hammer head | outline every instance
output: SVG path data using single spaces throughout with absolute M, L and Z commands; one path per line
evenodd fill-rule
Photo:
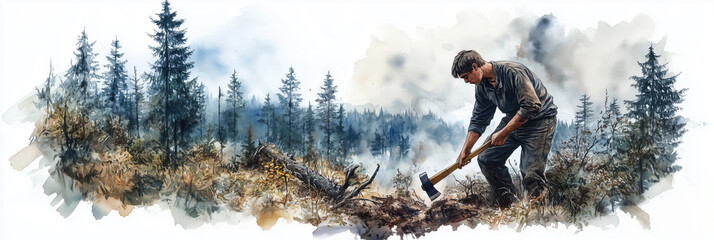
M 422 172 L 419 177 L 422 184 L 422 189 L 426 192 L 429 197 L 431 201 L 433 201 L 440 196 L 440 192 L 436 189 L 431 181 L 428 177 L 426 172 Z

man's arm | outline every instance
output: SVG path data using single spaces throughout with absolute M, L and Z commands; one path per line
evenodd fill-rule
M 460 168 L 469 163 L 471 161 L 464 161 L 469 154 L 473 146 L 485 130 L 485 129 L 490 123 L 494 115 L 496 109 L 496 105 L 486 98 L 476 85 L 475 94 L 475 102 L 465 142 L 463 147 L 456 161 L 459 162 Z
M 467 137 L 463 147 L 457 159 L 459 163 L 459 168 L 463 167 L 464 166 L 470 162 L 470 160 L 466 160 L 465 158 L 470 154 L 471 150 L 476 142 L 479 138 L 480 134 L 473 131 L 468 131 Z
M 519 127 L 523 124 L 528 121 L 528 119 L 523 117 L 519 114 L 515 114 L 514 116 L 504 128 L 497 132 L 493 134 L 491 140 L 491 144 L 495 146 L 499 146 L 504 144 L 507 137 L 510 133 Z
M 503 145 L 508 135 L 530 119 L 534 119 L 540 111 L 542 105 L 534 89 L 534 87 L 529 77 L 521 70 L 514 73 L 514 80 L 515 94 L 519 104 L 520 108 L 514 116 L 504 128 L 492 135 L 492 145 L 496 146 Z

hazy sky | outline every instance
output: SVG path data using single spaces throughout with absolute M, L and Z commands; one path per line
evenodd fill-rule
M 689 53 L 679 50 L 694 40 L 673 32 L 687 31 L 672 23 L 693 16 L 679 11 L 662 11 L 674 7 L 653 3 L 610 8 L 606 4 L 578 5 L 578 9 L 590 9 L 586 13 L 570 11 L 570 4 L 556 3 L 539 5 L 509 4 L 501 5 L 457 2 L 435 6 L 425 2 L 399 2 L 387 4 L 372 2 L 341 4 L 325 2 L 294 3 L 290 2 L 251 2 L 223 1 L 209 2 L 173 1 L 171 6 L 186 23 L 188 42 L 194 52 L 195 67 L 191 74 L 207 84 L 209 91 L 216 93 L 218 85 L 226 85 L 231 72 L 235 69 L 249 96 L 255 94 L 261 99 L 268 93 L 275 94 L 289 67 L 294 67 L 306 100 L 314 102 L 325 74 L 330 71 L 338 87 L 338 98 L 354 106 L 373 105 L 399 111 L 409 108 L 421 111 L 435 111 L 451 121 L 459 121 L 470 110 L 473 100 L 472 87 L 452 78 L 449 73 L 453 56 L 462 49 L 476 49 L 488 60 L 514 60 L 524 62 L 538 74 L 555 97 L 556 103 L 561 107 L 561 119 L 572 119 L 577 96 L 587 92 L 598 103 L 602 101 L 605 89 L 622 100 L 633 96 L 628 77 L 640 73 L 636 61 L 642 61 L 651 42 L 670 64 L 672 72 L 683 72 L 680 61 L 674 57 Z M 85 28 L 99 55 L 100 65 L 105 65 L 111 39 L 118 38 L 123 46 L 129 70 L 136 65 L 140 72 L 149 70 L 149 63 L 154 61 L 147 45 L 154 44 L 147 34 L 156 28 L 148 19 L 160 10 L 160 1 L 92 1 L 88 3 L 80 1 L 3 2 L 3 77 L 11 82 L 27 83 L 13 85 L 18 95 L 4 96 L 3 101 L 17 101 L 17 96 L 27 94 L 47 75 L 50 58 L 59 73 L 67 69 L 79 33 Z M 704 11 L 698 6 L 680 6 L 691 11 Z
M 527 1 L 451 1 L 437 4 L 426 1 L 400 1 L 386 4 L 375 0 L 352 3 L 277 1 L 176 1 L 171 2 L 172 9 L 186 20 L 185 26 L 196 66 L 192 72 L 214 92 L 227 83 L 229 74 L 235 69 L 247 92 L 262 99 L 266 93 L 275 94 L 290 66 L 294 67 L 306 100 L 314 101 L 325 74 L 330 71 L 338 87 L 338 98 L 354 106 L 380 106 L 392 110 L 435 111 L 451 122 L 465 121 L 473 105 L 473 87 L 450 77 L 452 57 L 461 49 L 476 49 L 488 60 L 517 60 L 532 68 L 543 80 L 560 108 L 560 119 L 572 118 L 577 96 L 587 92 L 598 105 L 606 89 L 621 100 L 631 99 L 633 94 L 628 77 L 640 73 L 636 61 L 643 61 L 648 47 L 653 45 L 673 74 L 680 73 L 677 88 L 690 88 L 681 113 L 696 123 L 711 123 L 710 86 L 712 28 L 714 5 L 706 1 L 686 1 L 675 4 L 670 1 L 602 1 L 583 4 L 558 1 L 531 3 Z M 147 45 L 153 44 L 147 34 L 156 27 L 149 21 L 161 8 L 161 0 L 136 1 L 0 1 L 0 115 L 29 93 L 47 77 L 50 58 L 59 74 L 67 69 L 79 34 L 84 28 L 95 46 L 100 65 L 105 65 L 111 39 L 118 38 L 123 46 L 128 68 L 137 67 L 140 72 L 149 70 L 149 63 L 154 61 Z M 223 224 L 187 231 L 168 223 L 170 216 L 160 209 L 139 209 L 127 218 L 112 215 L 99 221 L 92 219 L 88 205 L 81 205 L 69 219 L 62 219 L 49 204 L 51 198 L 41 193 L 38 172 L 17 172 L 8 167 L 7 160 L 0 163 L 0 239 L 15 239 L 22 236 L 67 238 L 82 233 L 114 239 L 139 238 L 157 231 L 176 238 L 189 238 L 237 236 L 237 227 L 245 236 L 311 238 L 314 226 L 279 223 L 275 230 L 263 233 L 248 219 L 238 226 Z M 710 205 L 681 207 L 682 202 L 689 204 L 695 199 L 712 199 L 711 161 L 698 152 L 707 147 L 703 138 L 712 129 L 707 126 L 688 132 L 681 147 L 684 170 L 675 175 L 674 189 L 646 203 L 644 207 L 651 215 L 653 231 L 643 231 L 636 222 L 620 212 L 620 223 L 612 230 L 590 229 L 577 236 L 587 238 L 629 235 L 654 239 L 678 236 L 695 237 L 709 228 L 714 211 Z M 35 124 L 27 123 L 10 125 L 1 120 L 0 159 L 7 159 L 24 146 Z M 432 237 L 471 236 L 524 237 L 510 231 L 489 231 L 485 228 L 453 232 L 447 227 Z M 570 238 L 575 230 L 561 227 L 555 232 L 532 228 L 521 234 Z M 115 235 L 116 226 L 128 229 Z

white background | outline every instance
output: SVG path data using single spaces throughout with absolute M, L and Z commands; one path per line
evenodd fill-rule
M 269 26 L 291 21 L 306 21 L 302 28 L 294 31 L 333 40 L 325 42 L 297 38 L 275 41 L 280 45 L 292 45 L 305 48 L 304 52 L 278 52 L 288 62 L 300 66 L 298 74 L 304 76 L 305 98 L 314 98 L 314 92 L 307 89 L 319 87 L 321 77 L 329 68 L 336 77 L 338 85 L 350 81 L 354 62 L 364 57 L 370 38 L 381 24 L 389 24 L 409 32 L 422 28 L 449 26 L 455 23 L 455 15 L 464 8 L 483 12 L 500 11 L 513 15 L 532 14 L 537 16 L 553 13 L 563 25 L 575 29 L 595 28 L 600 20 L 611 25 L 632 20 L 637 14 L 646 14 L 654 21 L 655 31 L 652 42 L 667 37 L 666 51 L 673 53 L 669 68 L 681 73 L 677 88 L 690 88 L 681 113 L 697 125 L 687 132 L 680 149 L 682 171 L 675 174 L 672 188 L 646 202 L 642 207 L 650 216 L 652 230 L 644 230 L 636 220 L 621 212 L 616 213 L 620 221 L 603 226 L 590 226 L 581 231 L 573 227 L 530 227 L 519 233 L 505 226 L 495 232 L 482 225 L 473 230 L 463 226 L 456 231 L 446 226 L 422 239 L 524 238 L 593 239 L 633 237 L 639 239 L 714 238 L 711 228 L 714 221 L 712 159 L 710 154 L 711 124 L 711 44 L 714 4 L 703 1 L 687 1 L 675 4 L 670 1 L 605 1 L 594 4 L 579 4 L 567 2 L 518 2 L 498 3 L 494 1 L 429 3 L 425 1 L 408 1 L 385 4 L 373 1 L 344 5 L 317 1 L 294 5 L 287 2 L 273 2 L 261 5 L 266 10 Z M 136 65 L 141 71 L 147 70 L 151 57 L 146 45 L 151 42 L 145 34 L 155 28 L 148 18 L 160 10 L 160 1 L 25 1 L 21 2 L 1 1 L 0 9 L 0 113 L 4 114 L 18 101 L 29 95 L 46 77 L 50 58 L 59 73 L 67 67 L 79 33 L 85 26 L 91 40 L 97 40 L 95 51 L 99 53 L 102 66 L 110 42 L 115 36 L 121 40 L 130 66 Z M 298 239 L 322 238 L 349 239 L 357 237 L 347 232 L 324 236 L 313 235 L 314 226 L 280 220 L 273 229 L 263 232 L 249 215 L 228 223 L 220 223 L 187 230 L 174 224 L 170 212 L 155 208 L 137 209 L 127 217 L 121 217 L 115 212 L 97 221 L 93 218 L 89 204 L 83 203 L 66 219 L 60 216 L 50 204 L 53 196 L 46 196 L 40 188 L 47 170 L 34 170 L 36 163 L 21 171 L 12 170 L 7 160 L 26 145 L 34 124 L 0 122 L 0 239 L 78 239 L 92 238 L 115 239 L 162 237 L 169 239 L 233 239 L 237 238 Z M 242 15 L 241 9 L 254 3 L 226 1 L 172 1 L 172 8 L 187 21 L 189 44 L 212 43 L 216 32 L 235 17 Z M 277 70 L 266 67 L 263 71 L 265 78 L 280 78 L 288 68 L 282 65 Z M 278 87 L 277 83 L 249 86 L 250 91 L 262 94 Z M 194 71 L 201 78 L 221 74 L 206 69 L 206 73 Z M 219 84 L 207 78 L 208 86 Z M 341 54 L 328 54 L 341 49 Z M 612 223 L 609 218 L 601 221 Z

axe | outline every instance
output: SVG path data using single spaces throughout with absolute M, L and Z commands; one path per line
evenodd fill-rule
M 422 190 L 426 191 L 426 192 L 432 202 L 442 194 L 433 186 L 452 173 L 454 171 L 459 168 L 459 161 L 453 164 L 447 168 L 441 171 L 434 176 L 430 178 L 428 177 L 426 172 L 421 173 L 419 177 L 422 184 Z M 466 157 L 465 160 L 469 160 L 473 158 L 491 146 L 491 140 L 488 140 L 481 146 Z

